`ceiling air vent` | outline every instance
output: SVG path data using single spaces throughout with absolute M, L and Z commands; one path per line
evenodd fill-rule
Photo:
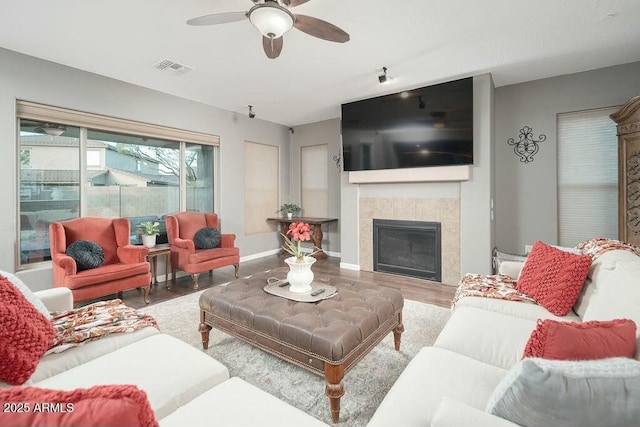
M 166 59 L 161 59 L 152 66 L 159 70 L 166 72 L 170 72 L 176 75 L 180 75 L 192 70 L 192 68 L 182 64 Z

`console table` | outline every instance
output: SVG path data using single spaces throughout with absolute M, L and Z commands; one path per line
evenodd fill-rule
M 290 224 L 299 221 L 307 223 L 313 226 L 312 236 L 312 242 L 318 251 L 313 256 L 317 259 L 322 259 L 327 258 L 328 255 L 322 250 L 322 238 L 323 240 L 322 224 L 327 224 L 333 222 L 337 222 L 338 218 L 326 218 L 304 217 L 294 217 L 290 218 L 284 217 L 277 217 L 273 218 L 267 218 L 268 221 L 280 222 L 282 234 L 286 234 Z M 284 249 L 281 253 L 285 253 Z

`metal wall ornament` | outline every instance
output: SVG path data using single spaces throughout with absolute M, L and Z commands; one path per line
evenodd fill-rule
M 532 128 L 528 126 L 524 126 L 519 132 L 519 140 L 516 142 L 513 138 L 509 138 L 507 142 L 509 145 L 514 146 L 514 153 L 520 158 L 520 162 L 527 164 L 533 162 L 535 154 L 539 151 L 539 143 L 546 141 L 546 135 L 543 134 L 539 135 L 538 140 L 533 140 L 533 132 Z
M 341 171 L 341 156 L 339 152 L 338 154 L 333 156 L 333 160 L 335 163 L 338 170 L 339 171 Z

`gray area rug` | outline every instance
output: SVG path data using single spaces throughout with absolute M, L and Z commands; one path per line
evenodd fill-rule
M 399 353 L 394 348 L 392 333 L 387 336 L 344 377 L 345 393 L 341 400 L 340 426 L 348 427 L 365 426 L 388 391 L 410 360 L 421 348 L 432 344 L 450 316 L 448 309 L 405 299 L 403 318 L 405 328 Z M 332 426 L 328 399 L 325 395 L 325 379 L 317 376 L 213 328 L 210 334 L 209 349 L 205 352 L 226 366 L 232 376 L 237 376 Z M 201 336 L 198 332 L 199 316 L 198 300 L 203 290 L 189 295 L 138 310 L 153 316 L 157 321 L 162 332 L 172 335 L 202 351 Z

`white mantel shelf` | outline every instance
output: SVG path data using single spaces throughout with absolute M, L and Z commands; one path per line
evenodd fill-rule
M 466 181 L 470 179 L 471 170 L 471 166 L 465 165 L 457 166 L 430 167 L 418 168 L 391 169 L 379 170 L 349 171 L 349 183 L 355 184 L 364 183 L 390 183 L 413 182 L 439 182 Z

